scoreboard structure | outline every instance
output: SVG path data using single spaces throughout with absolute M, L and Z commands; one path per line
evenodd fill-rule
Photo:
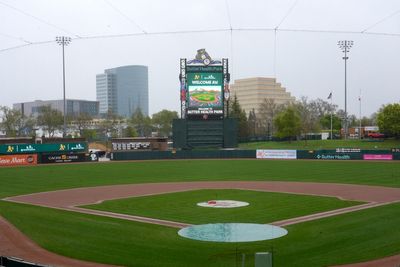
M 174 148 L 185 148 L 189 149 L 199 147 L 235 147 L 237 143 L 236 132 L 236 121 L 227 117 L 229 109 L 229 88 L 230 76 L 228 66 L 228 59 L 224 58 L 220 60 L 213 60 L 204 49 L 198 49 L 195 59 L 189 60 L 182 58 L 180 60 L 180 76 L 179 74 L 180 85 L 181 119 L 174 121 L 173 126 Z

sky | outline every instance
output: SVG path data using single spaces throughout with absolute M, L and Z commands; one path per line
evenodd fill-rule
M 304 95 L 310 99 L 321 98 L 327 100 L 329 93 L 333 91 L 333 103 L 344 110 L 344 65 L 343 54 L 337 45 L 338 40 L 351 40 L 355 42 L 348 55 L 347 68 L 347 106 L 349 114 L 359 115 L 360 103 L 358 99 L 360 94 L 362 115 L 368 116 L 377 111 L 382 105 L 400 101 L 400 1 L 396 0 L 235 0 L 12 0 L 0 0 L 0 105 L 10 106 L 14 103 L 38 100 L 62 99 L 62 49 L 55 41 L 55 36 L 69 36 L 73 41 L 65 48 L 66 72 L 66 98 L 96 100 L 96 74 L 103 73 L 104 69 L 127 65 L 147 65 L 149 69 L 149 102 L 150 114 L 166 109 L 179 111 L 179 58 L 193 59 L 198 48 L 205 48 L 212 58 L 229 58 L 230 64 L 231 80 L 253 77 L 275 77 L 296 99 Z

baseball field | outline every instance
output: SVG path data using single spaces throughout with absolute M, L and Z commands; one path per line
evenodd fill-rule
M 331 266 L 375 260 L 400 254 L 400 166 L 397 162 L 329 161 L 231 160 L 169 160 L 157 161 L 123 162 L 52 165 L 0 169 L 0 215 L 37 244 L 50 252 L 88 262 L 125 266 L 241 266 L 245 254 L 245 266 L 254 266 L 254 252 L 273 251 L 275 266 Z M 235 222 L 272 223 L 288 229 L 288 235 L 275 240 L 241 243 L 226 243 L 195 241 L 178 236 L 179 225 L 208 223 L 211 222 Z M 250 206 L 227 210 L 208 209 L 196 206 L 197 202 L 211 199 L 230 199 L 249 202 Z M 7 246 L 3 241 L 0 247 L 0 255 L 12 254 L 15 246 Z M 172 224 L 141 222 L 136 217 L 158 219 Z M 115 219 L 111 214 L 124 214 Z M 335 214 L 330 213 L 337 210 L 342 211 Z M 78 263 L 74 266 L 85 266 Z

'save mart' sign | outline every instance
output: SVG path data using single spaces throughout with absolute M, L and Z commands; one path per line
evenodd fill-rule
M 35 154 L 27 154 L 25 155 L 0 155 L 0 166 L 14 166 L 29 165 L 33 165 L 37 164 L 37 155 Z
M 43 144 L 26 144 L 4 145 L 0 145 L 0 154 L 27 154 L 31 153 L 50 152 L 59 152 L 68 151 L 79 152 L 83 152 L 87 150 L 87 144 L 84 142 L 80 143 L 65 143 Z

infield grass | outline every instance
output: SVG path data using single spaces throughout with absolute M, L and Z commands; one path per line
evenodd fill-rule
M 161 226 L 128 221 L 105 217 L 82 214 L 28 205 L 0 201 L 0 208 L 2 215 L 43 247 L 51 251 L 67 256 L 91 261 L 128 266 L 163 266 L 167 267 L 190 266 L 240 266 L 241 253 L 246 253 L 246 267 L 254 266 L 254 253 L 273 250 L 275 267 L 297 266 L 301 267 L 326 266 L 363 261 L 399 253 L 400 241 L 400 203 L 345 214 L 290 226 L 286 228 L 290 232 L 286 236 L 275 240 L 243 243 L 221 243 L 196 241 L 183 238 L 177 235 L 177 229 Z
M 333 197 L 327 197 L 300 195 L 281 193 L 226 189 L 228 190 L 199 190 L 129 198 L 105 201 L 99 204 L 93 205 L 87 205 L 82 207 L 113 212 L 161 219 L 192 224 L 239 222 L 256 223 L 267 223 L 316 213 L 331 210 L 352 206 L 362 203 L 353 201 L 343 201 Z M 248 202 L 250 205 L 238 208 L 211 208 L 196 206 L 200 202 L 206 202 L 213 199 L 224 200 L 232 200 Z

